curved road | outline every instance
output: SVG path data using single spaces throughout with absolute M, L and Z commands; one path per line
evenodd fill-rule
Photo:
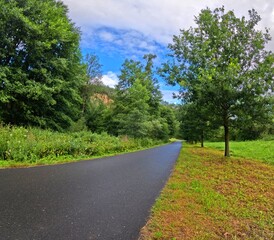
M 117 156 L 60 165 L 17 169 L 0 169 L 0 240 L 86 240 L 90 239 L 115 240 L 132 240 L 137 239 L 141 228 L 145 225 L 150 209 L 169 176 L 181 148 L 181 142 L 171 144 L 147 150 Z

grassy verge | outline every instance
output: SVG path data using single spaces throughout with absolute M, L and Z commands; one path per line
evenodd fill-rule
M 163 144 L 163 141 L 148 139 L 133 139 L 126 137 L 116 137 L 105 134 L 96 134 L 89 132 L 65 133 L 51 132 L 53 131 L 30 128 L 28 129 L 20 127 L 0 127 L 0 167 L 17 167 L 38 165 L 53 164 L 68 162 L 85 159 L 89 159 L 102 156 L 106 156 L 138 150 L 147 148 L 161 144 Z
M 268 165 L 261 162 L 232 157 L 228 159 L 224 158 L 219 150 L 195 147 L 185 144 L 180 155 L 173 173 L 163 191 L 153 207 L 151 217 L 147 224 L 142 230 L 140 239 L 144 240 L 153 239 L 162 239 L 177 240 L 192 239 L 201 240 L 206 239 L 210 240 L 219 239 L 273 239 L 274 235 L 274 206 L 273 202 L 274 196 L 274 169 L 273 165 Z
M 242 157 L 252 159 L 260 160 L 269 163 L 274 164 L 274 140 L 265 141 L 263 140 L 259 140 L 255 141 L 249 141 L 237 142 L 231 141 L 230 144 L 231 151 L 231 155 L 237 157 Z M 222 142 L 206 142 L 205 145 L 207 147 L 216 148 L 214 149 L 224 150 L 224 143 Z

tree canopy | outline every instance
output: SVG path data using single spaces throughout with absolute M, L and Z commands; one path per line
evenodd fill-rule
M 134 137 L 146 137 L 162 139 L 168 139 L 168 137 L 176 135 L 177 131 L 177 121 L 173 111 L 168 111 L 166 106 L 161 105 L 162 97 L 157 80 L 154 76 L 153 59 L 157 56 L 150 54 L 144 56 L 145 65 L 141 61 L 126 60 L 122 66 L 121 73 L 116 89 L 116 97 L 114 103 L 114 107 L 113 120 L 115 124 L 113 131 L 114 134 L 122 134 Z
M 166 78 L 169 83 L 178 82 L 182 87 L 182 97 L 187 102 L 197 102 L 202 107 L 209 109 L 210 114 L 224 127 L 225 143 L 225 156 L 229 156 L 229 130 L 233 126 L 233 122 L 238 121 L 243 118 L 247 121 L 253 121 L 258 115 L 257 108 L 263 109 L 266 105 L 267 100 L 266 96 L 273 92 L 273 80 L 274 72 L 273 68 L 274 56 L 272 52 L 266 50 L 266 45 L 271 38 L 266 28 L 265 32 L 255 29 L 261 18 L 255 10 L 249 10 L 249 19 L 236 17 L 233 11 L 225 12 L 224 7 L 213 10 L 205 9 L 195 18 L 196 27 L 185 30 L 181 30 L 181 35 L 173 37 L 173 44 L 169 44 L 171 60 L 164 64 L 161 70 L 162 75 Z
M 81 56 L 79 48 L 79 42 L 80 36 L 79 31 L 67 16 L 68 9 L 61 1 L 49 0 L 40 1 L 30 0 L 9 0 L 11 1 L 0 0 L 0 36 L 1 40 L 0 45 L 0 117 L 3 122 L 11 124 L 24 125 L 36 125 L 44 128 L 49 127 L 55 129 L 64 129 L 70 126 L 71 123 L 78 118 L 81 110 L 81 103 L 80 88 L 85 80 L 84 73 L 85 69 L 81 62 Z

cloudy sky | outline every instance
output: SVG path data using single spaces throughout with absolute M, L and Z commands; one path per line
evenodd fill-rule
M 159 56 L 155 64 L 159 64 L 165 56 L 167 43 L 171 43 L 173 35 L 179 35 L 179 29 L 187 29 L 191 26 L 194 26 L 194 16 L 197 16 L 201 9 L 208 7 L 213 8 L 220 7 L 224 4 L 226 10 L 234 10 L 235 14 L 240 17 L 244 15 L 248 16 L 248 10 L 254 8 L 262 18 L 259 29 L 269 28 L 272 36 L 274 39 L 274 5 L 273 0 L 62 0 L 69 8 L 69 15 L 72 20 L 81 29 L 82 35 L 81 47 L 83 54 L 89 52 L 98 55 L 103 66 L 104 82 L 112 87 L 117 82 L 117 78 L 121 65 L 126 58 L 141 60 L 142 56 L 147 53 L 153 53 Z M 161 80 L 161 87 L 165 100 L 172 101 L 172 92 L 177 90 L 166 85 Z M 274 40 L 267 46 L 270 50 L 274 51 Z

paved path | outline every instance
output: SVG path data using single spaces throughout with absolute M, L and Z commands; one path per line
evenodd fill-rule
M 86 240 L 90 239 L 109 240 L 133 240 L 138 238 L 139 230 L 145 223 L 151 207 L 166 181 L 178 156 L 182 144 L 178 142 L 171 144 L 143 151 L 94 160 L 53 166 L 36 167 L 21 169 L 0 169 L 0 240 Z

